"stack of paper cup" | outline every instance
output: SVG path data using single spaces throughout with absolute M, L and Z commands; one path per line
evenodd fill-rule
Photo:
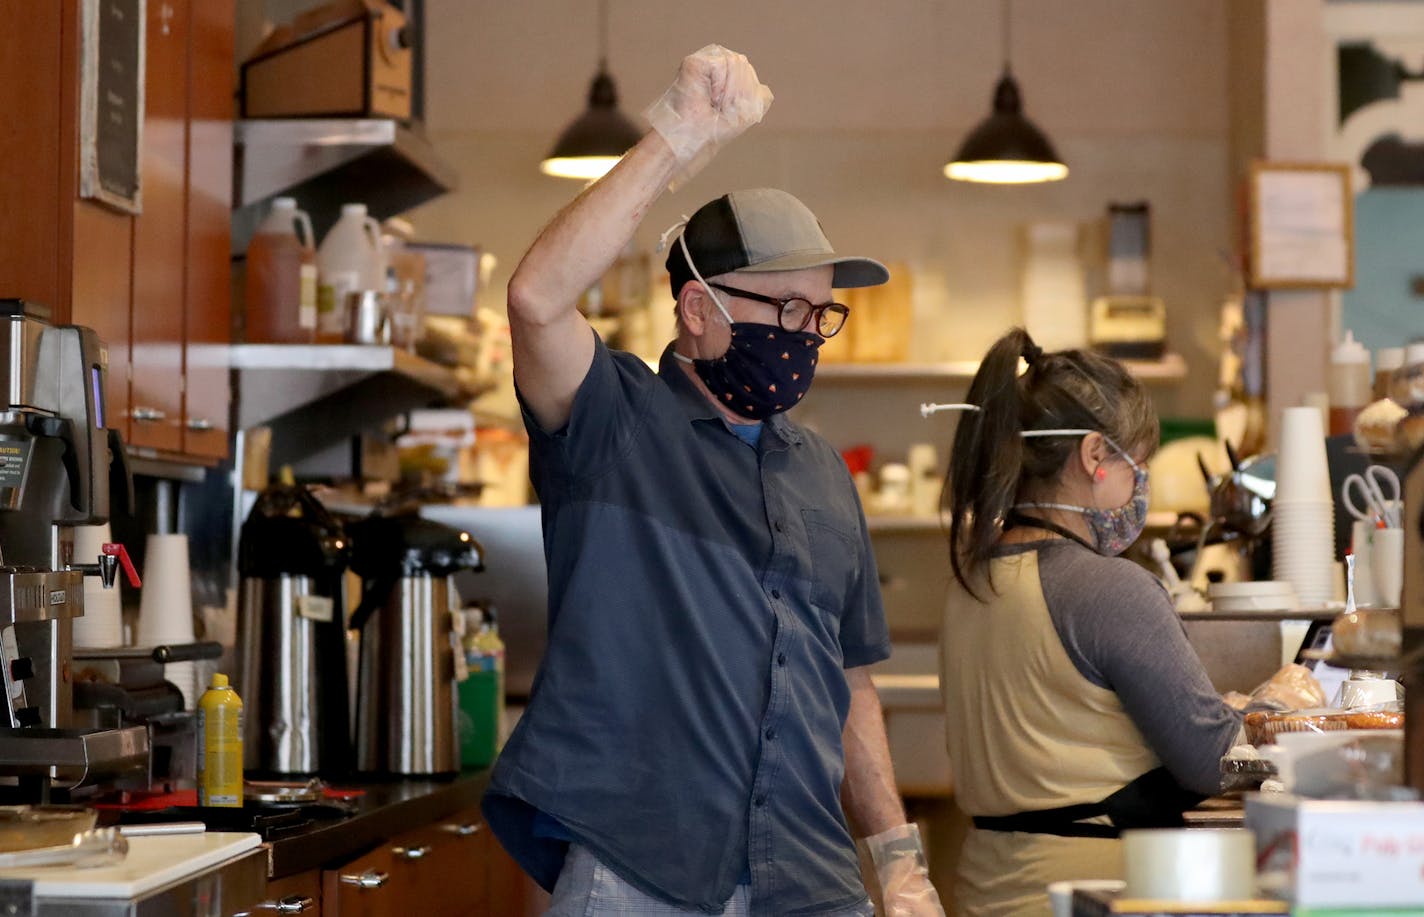
M 73 645 L 79 648 L 104 648 L 121 646 L 123 642 L 121 590 L 118 578 L 111 588 L 104 588 L 99 576 L 85 576 L 83 587 L 84 615 L 73 621 Z M 112 540 L 110 525 L 77 526 L 74 531 L 74 559 L 76 563 L 96 564 L 102 552 L 102 546 Z
M 1334 505 L 1324 441 L 1324 430 L 1320 412 L 1315 407 L 1287 408 L 1282 416 L 1275 497 L 1272 506 L 1273 579 L 1290 582 L 1304 607 L 1323 606 L 1334 598 Z
M 136 646 L 151 647 L 166 644 L 185 644 L 194 642 L 193 613 L 187 536 L 180 534 L 155 534 L 147 537 Z M 168 663 L 165 668 L 165 678 L 179 688 L 185 699 L 186 709 L 193 709 L 197 698 L 197 688 L 194 665 L 190 662 Z

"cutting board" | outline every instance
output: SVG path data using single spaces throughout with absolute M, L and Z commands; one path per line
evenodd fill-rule
M 124 862 L 115 865 L 91 868 L 61 867 L 36 867 L 0 869 L 0 880 L 26 880 L 34 882 L 34 895 L 40 898 L 135 899 L 175 882 L 197 874 L 260 846 L 261 840 L 258 834 L 209 832 L 200 834 L 128 837 L 129 850 Z

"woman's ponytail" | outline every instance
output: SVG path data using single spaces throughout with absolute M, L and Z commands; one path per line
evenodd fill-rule
M 1024 454 L 1023 415 L 1018 368 L 1021 358 L 1032 367 L 1042 356 L 1042 352 L 1025 330 L 1016 327 L 998 340 L 986 354 L 968 390 L 967 401 L 980 410 L 962 415 L 954 436 L 946 483 L 942 493 L 942 508 L 948 511 L 951 568 L 957 580 L 974 595 L 973 581 L 986 568 L 1003 518 L 1012 507 L 1020 483 Z

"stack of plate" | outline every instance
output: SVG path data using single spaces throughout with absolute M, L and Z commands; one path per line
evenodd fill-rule
M 1297 609 L 1298 605 L 1296 593 L 1291 583 L 1283 581 L 1221 583 L 1209 585 L 1208 592 L 1213 610 L 1218 612 L 1285 611 Z

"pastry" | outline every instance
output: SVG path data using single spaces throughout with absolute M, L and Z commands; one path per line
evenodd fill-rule
M 1396 438 L 1399 425 L 1410 413 L 1390 398 L 1386 398 L 1372 403 L 1359 412 L 1355 420 L 1354 435 L 1357 445 L 1364 450 L 1375 452 L 1393 452 L 1397 447 Z
M 1344 656 L 1389 659 L 1397 657 L 1401 651 L 1402 637 L 1400 619 L 1394 611 L 1382 609 L 1360 609 L 1350 612 L 1342 613 L 1335 618 L 1331 630 L 1331 640 L 1334 651 Z

